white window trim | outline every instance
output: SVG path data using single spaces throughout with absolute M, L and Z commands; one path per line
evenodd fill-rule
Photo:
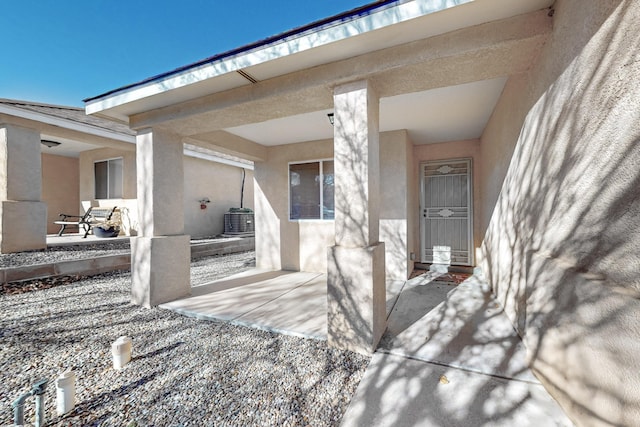
M 333 157 L 329 158 L 313 159 L 287 162 L 287 197 L 288 199 L 287 216 L 289 222 L 320 222 L 324 223 L 334 221 L 336 218 L 328 219 L 323 219 L 324 214 L 323 209 L 320 209 L 321 218 L 315 219 L 291 219 L 291 198 L 290 175 L 290 169 L 291 165 L 313 163 L 319 163 L 319 171 L 322 184 L 324 180 L 323 161 L 334 161 L 334 169 L 335 167 L 335 161 Z M 321 185 L 320 194 L 320 206 L 324 206 L 323 203 L 324 193 Z M 334 173 L 335 175 L 335 168 Z
M 115 199 L 120 199 L 124 198 L 124 157 L 113 157 L 111 158 L 96 160 L 94 160 L 94 193 L 93 195 L 95 200 L 110 200 L 115 198 L 109 197 L 111 194 L 107 194 L 108 198 L 101 199 L 97 198 L 96 191 L 95 170 L 95 166 L 97 163 L 108 162 L 114 160 L 122 160 L 122 166 L 123 174 L 120 192 L 122 196 Z M 107 193 L 109 193 L 109 168 L 107 165 Z

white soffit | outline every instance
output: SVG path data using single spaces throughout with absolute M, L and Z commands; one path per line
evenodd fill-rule
M 463 28 L 509 17 L 541 9 L 550 5 L 553 0 L 416 0 L 405 2 L 381 9 L 368 14 L 330 23 L 241 53 L 180 71 L 87 100 L 86 105 L 87 114 L 99 113 L 123 120 L 128 116 L 241 86 L 250 83 L 234 71 L 244 70 L 258 80 L 262 80 L 319 65 Z
M 507 79 L 504 77 L 380 99 L 380 131 L 407 129 L 414 144 L 419 144 L 472 139 L 480 137 L 501 94 Z M 325 110 L 224 129 L 228 132 L 263 145 L 270 146 L 333 138 L 333 128 L 329 122 L 327 115 L 332 110 Z
M 60 145 L 53 147 L 48 147 L 41 143 L 41 152 L 44 154 L 48 154 L 60 156 L 77 158 L 81 152 L 91 150 L 98 149 L 103 147 L 94 145 L 71 139 L 48 135 L 45 133 L 41 133 L 41 140 L 49 140 L 59 142 Z
M 384 98 L 380 102 L 380 125 L 382 131 L 407 129 L 414 144 L 420 144 L 473 139 L 480 137 L 492 113 L 505 85 L 507 78 L 504 77 L 435 89 L 423 92 Z

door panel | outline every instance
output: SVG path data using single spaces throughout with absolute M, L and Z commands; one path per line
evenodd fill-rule
M 421 261 L 425 263 L 434 263 L 468 265 L 472 265 L 472 245 L 471 160 L 467 159 L 451 160 L 425 163 L 421 165 L 422 213 L 421 223 L 422 237 L 422 254 Z

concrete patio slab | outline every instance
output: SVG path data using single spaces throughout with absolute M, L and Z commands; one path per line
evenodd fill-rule
M 89 245 L 129 241 L 130 237 L 125 235 L 108 238 L 99 238 L 91 234 L 84 238 L 83 239 L 84 234 L 72 233 L 60 235 L 46 235 L 47 247 L 58 246 Z
M 271 271 L 252 269 L 208 284 L 191 288 L 193 296 L 160 305 L 160 308 L 172 310 L 182 314 L 209 320 L 222 320 L 287 334 L 313 338 L 326 339 L 326 276 L 318 273 Z
M 372 426 L 477 427 L 481 426 L 506 427 L 573 426 L 571 422 L 541 385 L 528 382 L 509 380 L 389 354 L 375 353 L 341 423 L 341 427 Z
M 270 330 L 305 337 L 321 339 L 327 339 L 327 324 L 326 320 L 327 306 L 326 275 L 319 275 L 301 284 L 271 301 L 235 319 L 236 322 L 252 325 L 268 325 Z

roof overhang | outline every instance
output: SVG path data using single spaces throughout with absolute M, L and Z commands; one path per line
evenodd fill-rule
M 456 30 L 523 14 L 548 7 L 554 2 L 550 0 L 406 0 L 378 2 L 332 18 L 226 53 L 174 71 L 85 100 L 86 114 L 96 114 L 116 120 L 127 122 L 131 116 L 237 88 L 303 70 L 450 32 Z
M 53 147 L 42 145 L 40 150 L 46 154 L 68 157 L 78 157 L 80 152 L 107 147 L 126 150 L 135 150 L 136 135 L 123 133 L 97 126 L 9 105 L 0 102 L 0 123 L 8 123 L 33 129 L 39 131 L 41 140 L 50 140 L 61 144 Z M 253 163 L 229 156 L 201 147 L 185 144 L 183 155 L 251 170 L 253 170 Z

